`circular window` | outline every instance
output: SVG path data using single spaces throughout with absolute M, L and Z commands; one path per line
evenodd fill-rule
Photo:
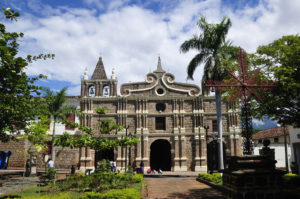
M 162 103 L 157 103 L 156 105 L 156 109 L 158 112 L 162 112 L 166 109 L 166 105 Z
M 158 88 L 157 90 L 157 94 L 161 95 L 164 94 L 164 90 L 162 88 Z

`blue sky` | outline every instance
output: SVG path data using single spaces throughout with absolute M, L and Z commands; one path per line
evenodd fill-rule
M 259 45 L 265 45 L 284 35 L 300 33 L 300 26 L 298 21 L 300 17 L 300 1 L 287 0 L 192 0 L 69 0 L 7 0 L 1 3 L 2 7 L 9 7 L 20 12 L 21 16 L 17 23 L 6 22 L 7 30 L 12 31 L 24 32 L 25 36 L 21 43 L 19 55 L 24 56 L 28 54 L 49 53 L 55 53 L 55 60 L 39 61 L 32 64 L 27 69 L 29 74 L 34 75 L 41 73 L 47 75 L 49 79 L 38 82 L 43 86 L 47 86 L 53 89 L 60 89 L 65 86 L 69 87 L 68 95 L 79 95 L 80 89 L 80 82 L 85 68 L 88 68 L 90 77 L 99 57 L 102 56 L 108 78 L 113 68 L 115 68 L 119 85 L 131 81 L 144 81 L 145 74 L 155 69 L 158 55 L 160 55 L 164 69 L 174 74 L 177 81 L 186 82 L 186 66 L 196 52 L 182 54 L 178 51 L 180 44 L 199 32 L 196 26 L 196 21 L 200 15 L 205 16 L 209 22 L 218 23 L 225 15 L 230 18 L 233 25 L 229 32 L 228 37 L 235 45 L 240 46 L 249 52 L 254 52 Z M 188 81 L 199 85 L 202 74 L 202 68 L 198 67 L 194 76 L 194 81 Z

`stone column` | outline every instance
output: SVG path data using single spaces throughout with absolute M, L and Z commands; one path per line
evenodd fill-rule
M 99 95 L 99 82 L 95 82 L 95 97 L 98 97 Z
M 181 171 L 180 166 L 181 166 L 180 163 L 179 151 L 180 153 L 179 148 L 179 139 L 178 135 L 175 135 L 174 139 L 175 149 L 174 165 L 174 171 Z
M 85 172 L 88 169 L 94 169 L 94 165 L 92 165 L 92 162 L 91 151 L 89 147 L 82 147 L 81 149 L 80 166 L 80 170 L 81 172 Z
M 186 137 L 183 135 L 180 136 L 181 142 L 181 150 L 182 148 L 181 155 L 181 159 L 180 157 L 181 164 L 180 171 L 187 171 L 187 165 L 186 150 Z
M 123 153 L 123 147 L 119 146 L 117 148 L 117 159 L 116 157 L 117 169 L 119 170 L 123 170 L 125 169 L 125 165 L 124 163 L 125 159 Z M 121 139 L 121 137 L 118 137 L 118 139 Z
M 199 146 L 200 148 L 199 144 L 200 146 L 199 135 L 197 134 L 194 135 L 195 147 L 195 160 L 194 158 L 195 164 L 195 171 L 199 171 L 201 170 L 200 159 L 200 150 Z M 198 128 L 195 128 L 195 132 L 196 130 Z
M 141 128 L 137 128 L 136 131 L 136 136 L 139 140 L 139 143 L 136 144 L 136 167 L 139 167 L 139 165 L 142 160 L 142 155 L 141 151 L 142 152 L 141 148 L 142 144 L 141 134 L 142 130 Z
M 145 171 L 150 168 L 149 154 L 148 143 L 148 136 L 144 136 L 143 139 L 143 155 L 144 169 Z

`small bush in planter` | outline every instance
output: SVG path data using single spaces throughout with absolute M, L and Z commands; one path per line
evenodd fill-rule
M 211 174 L 203 173 L 204 174 L 199 174 L 198 177 L 213 183 L 218 185 L 222 185 L 222 177 L 220 173 L 215 173 Z

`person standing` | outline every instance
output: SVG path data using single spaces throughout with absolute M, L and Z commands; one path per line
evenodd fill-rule
M 140 168 L 143 175 L 144 173 L 144 162 L 142 160 L 140 163 Z
M 111 170 L 113 173 L 114 169 L 114 164 L 113 160 L 110 161 Z
M 50 168 L 54 168 L 54 161 L 50 158 L 48 162 L 48 167 Z
M 114 159 L 113 164 L 113 172 L 116 172 L 116 161 Z

